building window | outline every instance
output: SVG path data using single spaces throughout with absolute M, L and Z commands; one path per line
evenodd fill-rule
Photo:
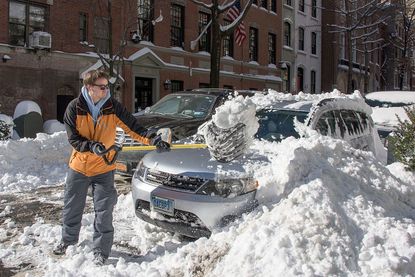
M 249 34 L 249 55 L 250 61 L 258 61 L 258 31 L 256 28 L 250 27 Z
M 299 7 L 299 11 L 304 12 L 305 10 L 305 5 L 304 0 L 299 0 L 298 4 L 299 3 L 298 9 Z
M 87 18 L 87 14 L 85 13 L 80 13 L 80 27 L 79 29 L 80 33 L 80 38 L 79 38 L 81 42 L 89 40 L 87 38 L 87 33 L 88 29 L 87 26 L 88 26 L 87 22 L 88 22 Z
M 310 93 L 315 94 L 316 92 L 316 73 L 313 69 L 310 74 Z
M 258 5 L 258 0 L 253 0 L 253 4 L 256 5 Z
M 314 32 L 312 32 L 311 35 L 311 53 L 315 55 L 317 54 L 317 34 Z
M 233 42 L 234 40 L 233 33 L 229 35 L 228 35 L 223 38 L 223 56 L 226 56 L 233 57 L 233 47 L 234 49 Z M 231 23 L 229 20 L 224 20 L 224 24 L 227 25 Z
M 46 31 L 47 23 L 47 11 L 45 7 L 14 1 L 9 1 L 9 40 L 11 45 L 28 46 L 29 35 L 36 31 Z
M 154 16 L 152 7 L 154 6 L 154 0 L 138 0 L 138 24 L 137 28 L 139 37 L 140 35 L 140 40 L 149 41 L 153 42 L 154 40 L 154 27 L 151 21 L 153 21 L 152 20 Z
M 276 1 L 278 0 L 270 0 L 271 8 L 270 6 L 271 11 L 276 13 L 277 11 L 277 5 Z
M 261 6 L 266 9 L 268 9 L 268 1 L 266 0 L 262 0 L 261 2 Z
M 97 50 L 101 53 L 108 53 L 109 51 L 109 19 L 105 17 L 95 17 L 94 20 L 94 44 Z
M 304 28 L 300 27 L 299 26 L 298 33 L 299 37 L 298 38 L 299 40 L 298 42 L 299 46 L 298 44 L 298 49 L 304 51 Z
M 300 67 L 299 67 L 297 71 L 297 91 L 303 91 L 304 89 L 304 69 Z
M 172 4 L 171 7 L 171 46 L 175 46 L 184 48 L 184 7 L 176 4 Z
M 199 41 L 199 51 L 203 51 L 210 52 L 210 40 L 211 42 L 210 35 L 210 28 L 208 28 L 208 29 L 202 36 Z M 210 15 L 206 13 L 200 12 L 199 13 L 199 34 L 203 31 L 209 22 L 210 20 Z
M 287 46 L 291 47 L 291 27 L 290 23 L 286 22 L 284 22 L 284 45 Z
M 276 64 L 276 35 L 271 33 L 269 33 L 268 36 L 268 44 L 269 60 L 269 64 Z
M 317 0 L 312 0 L 311 3 L 312 3 L 311 8 L 311 13 L 312 17 L 316 18 L 317 16 Z
M 284 3 L 289 6 L 292 6 L 292 1 L 290 0 L 284 0 Z
M 184 84 L 183 81 L 179 80 L 171 80 L 171 91 L 172 93 L 176 92 L 183 91 Z

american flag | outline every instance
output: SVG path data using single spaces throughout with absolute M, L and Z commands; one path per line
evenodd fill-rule
M 239 17 L 241 9 L 241 5 L 239 0 L 237 0 L 233 6 L 229 9 L 226 16 L 232 22 L 233 22 Z M 243 21 L 238 25 L 238 26 L 235 31 L 235 40 L 238 45 L 241 46 L 243 42 L 246 38 L 247 36 L 245 31 L 245 27 Z

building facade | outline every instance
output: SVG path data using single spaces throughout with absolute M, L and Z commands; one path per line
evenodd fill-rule
M 116 73 L 121 74 L 121 81 L 114 92 L 130 111 L 136 111 L 152 104 L 168 93 L 180 90 L 209 86 L 210 62 L 210 37 L 209 32 L 196 41 L 200 33 L 210 20 L 210 10 L 203 6 L 182 0 L 161 1 L 147 0 L 129 0 L 97 1 L 92 4 L 88 1 L 76 0 L 38 0 L 34 1 L 18 0 L 0 0 L 0 57 L 4 58 L 0 65 L 0 112 L 11 115 L 16 104 L 22 100 L 32 100 L 38 103 L 42 109 L 44 120 L 56 118 L 61 120 L 67 103 L 78 95 L 81 85 L 82 74 L 91 69 L 103 66 L 96 52 L 111 57 L 123 57 L 118 59 Z M 259 89 L 272 88 L 280 90 L 282 86 L 281 73 L 279 66 L 281 60 L 282 34 L 281 1 L 269 0 L 253 3 L 244 21 L 246 37 L 240 47 L 235 41 L 234 35 L 223 38 L 220 87 L 239 89 Z M 225 13 L 219 18 L 224 25 L 230 23 Z M 246 1 L 241 1 L 242 9 Z
M 296 90 L 314 94 L 321 92 L 321 51 L 322 47 L 321 42 L 321 0 L 299 0 L 295 2 L 295 49 L 295 78 Z

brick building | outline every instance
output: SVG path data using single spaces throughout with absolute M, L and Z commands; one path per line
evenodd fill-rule
M 161 97 L 173 91 L 207 86 L 209 82 L 210 59 L 209 36 L 202 37 L 193 50 L 190 43 L 197 38 L 200 30 L 210 19 L 210 11 L 189 1 L 179 0 L 164 1 L 142 0 L 112 0 L 110 15 L 105 0 L 92 2 L 80 0 L 0 0 L 0 55 L 3 59 L 0 63 L 0 113 L 12 115 L 14 107 L 22 100 L 33 100 L 41 106 L 44 120 L 55 118 L 61 119 L 68 101 L 77 96 L 81 86 L 80 79 L 83 72 L 100 66 L 98 56 L 85 44 L 93 44 L 102 53 L 110 53 L 109 42 L 113 42 L 112 52 L 116 54 L 122 41 L 126 42 L 122 55 L 124 60 L 118 72 L 122 75 L 123 82 L 117 88 L 116 94 L 130 111 L 134 111 L 152 104 Z M 281 58 L 281 12 L 282 6 L 281 1 L 269 0 L 252 5 L 244 21 L 247 38 L 241 47 L 236 44 L 232 37 L 226 39 L 221 66 L 221 87 L 231 87 L 237 89 L 248 89 L 281 88 L 280 72 L 278 65 Z M 107 28 L 112 25 L 111 33 Z
M 363 93 L 382 89 L 380 82 L 381 74 L 381 65 L 382 39 L 380 29 L 382 24 L 374 25 L 381 14 L 381 9 L 371 8 L 368 1 L 342 1 L 322 0 L 322 75 L 321 79 L 322 87 L 322 91 L 331 91 L 336 88 L 345 93 L 350 93 L 355 89 L 359 90 Z M 349 65 L 351 69 L 352 74 L 351 81 L 352 86 L 350 91 L 348 91 L 347 85 Z M 373 33 L 373 36 L 366 36 L 365 33 Z M 334 28 L 331 26 L 343 26 L 339 28 Z M 365 26 L 371 26 L 376 25 L 370 28 Z M 350 40 L 347 39 L 350 33 Z M 351 30 L 349 33 L 345 30 Z M 378 2 L 380 6 L 381 1 Z

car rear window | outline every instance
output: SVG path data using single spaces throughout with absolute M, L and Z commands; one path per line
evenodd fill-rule
M 260 139 L 264 139 L 270 141 L 280 141 L 288 137 L 292 136 L 299 139 L 299 134 L 295 131 L 294 126 L 294 118 L 303 123 L 307 117 L 307 113 L 298 111 L 274 110 L 267 110 L 265 111 L 261 111 L 257 113 L 260 125 L 255 137 Z

